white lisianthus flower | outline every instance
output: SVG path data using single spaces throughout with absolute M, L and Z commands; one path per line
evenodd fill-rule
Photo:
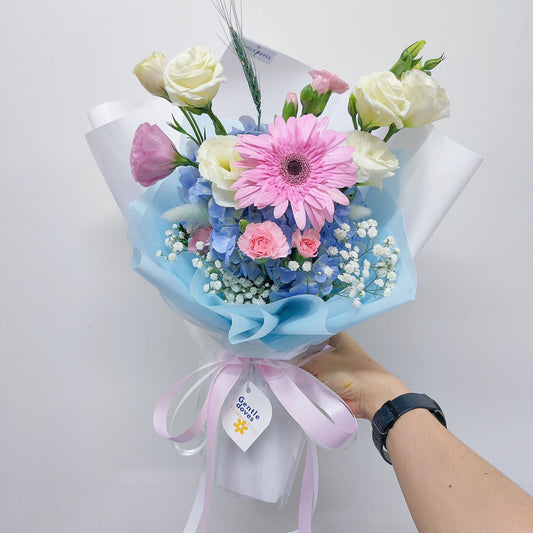
M 236 180 L 241 176 L 242 170 L 234 165 L 241 159 L 234 147 L 238 140 L 237 136 L 229 135 L 224 136 L 216 136 L 206 139 L 201 145 L 198 151 L 197 158 L 199 165 L 198 169 L 202 177 L 212 183 L 212 190 L 214 199 L 216 203 L 224 207 L 230 207 L 237 208 L 238 203 L 235 199 L 235 191 L 230 188 Z
M 416 127 L 424 125 L 449 116 L 450 104 L 448 96 L 446 92 L 434 79 L 434 78 L 423 72 L 415 69 L 405 72 L 402 76 L 401 81 L 405 96 L 409 103 L 408 111 L 403 115 L 403 122 L 405 127 Z
M 163 74 L 167 64 L 166 57 L 162 54 L 158 52 L 155 52 L 135 66 L 133 71 L 145 89 L 152 94 L 156 96 L 167 97 L 167 94 L 163 78 Z
M 398 160 L 390 150 L 384 141 L 373 135 L 367 132 L 359 131 L 352 131 L 347 134 L 346 144 L 355 148 L 352 156 L 354 161 L 358 168 L 357 173 L 357 183 L 367 186 L 373 186 L 382 188 L 383 179 L 393 176 L 395 170 L 399 168 Z
M 196 46 L 187 49 L 168 62 L 164 72 L 164 79 L 165 87 L 171 101 L 176 105 L 200 108 L 207 106 L 218 92 L 220 84 L 227 80 L 222 76 L 223 68 L 218 60 L 207 48 Z
M 404 89 L 401 81 L 397 79 L 395 75 L 389 71 L 383 71 L 361 77 L 354 91 L 357 110 L 365 127 L 377 126 L 380 127 L 388 126 L 394 123 L 398 129 L 403 127 L 402 117 L 407 114 L 409 106 L 409 101 L 405 98 Z

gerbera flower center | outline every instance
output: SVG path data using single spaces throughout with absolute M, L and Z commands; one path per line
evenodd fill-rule
M 306 158 L 303 157 L 299 154 L 289 154 L 284 160 L 281 167 L 281 175 L 285 181 L 291 184 L 298 184 L 303 182 L 308 178 L 310 171 L 310 165 Z

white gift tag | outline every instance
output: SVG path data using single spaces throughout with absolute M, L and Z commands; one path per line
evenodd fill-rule
M 257 439 L 270 424 L 272 416 L 272 407 L 268 398 L 250 380 L 241 387 L 224 407 L 221 414 L 222 425 L 225 431 L 234 442 L 245 452 Z

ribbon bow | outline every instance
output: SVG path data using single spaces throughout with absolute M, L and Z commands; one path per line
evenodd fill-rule
M 301 488 L 298 521 L 300 533 L 311 533 L 311 521 L 318 493 L 318 469 L 316 445 L 331 449 L 338 449 L 357 434 L 357 422 L 345 403 L 334 393 L 308 372 L 285 361 L 240 358 L 228 353 L 222 360 L 206 364 L 173 385 L 161 398 L 155 408 L 153 420 L 157 434 L 174 442 L 184 455 L 191 455 L 200 451 L 204 444 L 206 448 L 205 467 L 184 533 L 206 533 L 214 473 L 216 433 L 220 412 L 231 390 L 249 365 L 253 365 L 282 405 L 309 438 Z M 195 419 L 186 431 L 178 435 L 171 436 L 167 417 L 176 398 L 182 396 L 174 411 L 174 417 L 186 400 L 210 377 L 211 384 L 204 403 Z M 179 444 L 190 442 L 198 436 L 205 426 L 205 443 L 191 450 L 180 449 Z M 185 388 L 196 377 L 195 382 Z

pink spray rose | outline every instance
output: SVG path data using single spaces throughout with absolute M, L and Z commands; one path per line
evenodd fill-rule
M 261 223 L 249 223 L 246 227 L 245 231 L 239 238 L 237 243 L 239 248 L 244 254 L 253 259 L 257 259 L 270 258 L 274 259 L 288 256 L 290 249 L 289 245 L 280 227 L 272 221 L 266 221 Z
M 326 70 L 312 70 L 308 72 L 312 76 L 313 80 L 311 84 L 313 90 L 317 91 L 320 95 L 329 91 L 340 94 L 344 93 L 349 87 L 347 83 L 342 80 L 336 75 Z
M 308 228 L 302 234 L 299 229 L 294 232 L 292 238 L 292 246 L 296 247 L 299 254 L 306 258 L 316 257 L 321 242 L 319 230 Z
M 289 92 L 286 97 L 286 104 L 293 104 L 297 110 L 298 106 L 298 96 L 293 92 Z
M 133 141 L 130 157 L 130 163 L 133 176 L 136 182 L 145 187 L 149 186 L 171 174 L 177 165 L 175 161 L 177 156 L 179 155 L 173 143 L 163 131 L 156 125 L 151 125 L 147 123 L 143 123 L 137 129 Z
M 195 230 L 189 242 L 188 247 L 188 251 L 193 252 L 198 252 L 202 255 L 205 255 L 209 249 L 210 237 L 212 229 L 212 226 L 207 226 L 202 228 Z M 198 248 L 197 244 L 199 243 L 203 243 Z

